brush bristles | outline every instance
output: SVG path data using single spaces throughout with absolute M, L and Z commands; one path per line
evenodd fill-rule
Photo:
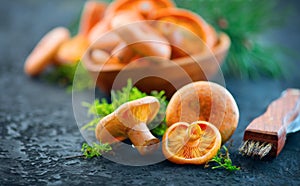
M 239 149 L 240 153 L 245 156 L 259 157 L 261 159 L 267 155 L 271 151 L 272 147 L 272 143 L 262 142 L 250 140 L 248 140 L 244 142 L 243 143 Z

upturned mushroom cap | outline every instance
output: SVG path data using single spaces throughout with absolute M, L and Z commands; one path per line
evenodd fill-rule
M 153 151 L 158 146 L 154 145 L 159 143 L 159 139 L 156 138 L 152 135 L 146 125 L 151 122 L 155 117 L 159 110 L 160 104 L 156 97 L 148 96 L 143 98 L 126 103 L 120 106 L 119 108 L 109 115 L 103 118 L 98 124 L 95 131 L 97 139 L 103 143 L 109 143 L 109 144 L 121 141 L 129 137 L 132 142 L 139 152 L 143 155 Z

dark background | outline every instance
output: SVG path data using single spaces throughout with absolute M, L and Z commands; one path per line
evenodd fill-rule
M 201 166 L 186 166 L 176 165 L 166 161 L 150 166 L 136 167 L 124 166 L 102 158 L 96 158 L 91 160 L 79 159 L 67 160 L 61 157 L 69 155 L 76 155 L 80 153 L 81 145 L 84 141 L 77 126 L 73 115 L 71 95 L 63 88 L 39 79 L 30 79 L 23 74 L 23 64 L 26 57 L 42 36 L 52 28 L 58 26 L 69 26 L 82 8 L 83 1 L 59 0 L 1 0 L 0 11 L 0 132 L 0 185 L 21 184 L 27 185 L 32 184 L 107 184 L 150 185 L 157 184 L 170 185 L 235 184 L 242 185 L 246 184 L 257 185 L 300 185 L 300 133 L 293 134 L 288 137 L 287 143 L 279 157 L 270 161 L 260 161 L 242 157 L 238 153 L 238 148 L 242 140 L 244 129 L 251 120 L 263 112 L 267 105 L 285 89 L 289 87 L 300 88 L 299 61 L 293 57 L 287 57 L 286 62 L 295 65 L 289 69 L 290 78 L 278 80 L 265 78 L 254 80 L 241 80 L 226 76 L 226 85 L 235 98 L 240 109 L 240 123 L 232 138 L 233 142 L 230 150 L 234 164 L 240 166 L 242 170 L 232 173 L 222 170 L 216 170 L 206 169 Z M 298 52 L 300 48 L 300 25 L 299 12 L 295 12 L 288 20 L 286 26 L 270 32 L 266 37 Z M 278 5 L 279 9 L 288 5 L 294 7 L 296 11 L 299 7 L 299 1 L 283 1 Z

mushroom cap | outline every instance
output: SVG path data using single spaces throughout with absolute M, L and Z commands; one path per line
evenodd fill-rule
M 126 103 L 122 105 L 116 110 L 116 114 L 119 121 L 121 122 L 127 127 L 132 129 L 137 124 L 142 122 L 147 124 L 151 122 L 155 117 L 157 114 L 159 110 L 160 104 L 157 98 L 150 96 L 148 96 L 143 98 Z
M 111 144 L 117 142 L 125 140 L 127 137 L 126 130 L 127 130 L 125 126 L 118 120 L 115 112 L 114 112 L 101 119 L 100 121 L 97 125 L 95 131 L 96 138 L 102 143 L 107 143 Z
M 56 27 L 47 33 L 39 42 L 28 57 L 27 58 L 25 62 L 24 70 L 27 75 L 34 76 L 39 75 L 47 66 L 51 64 L 54 57 L 59 48 L 62 44 L 70 39 L 70 34 L 69 30 L 63 27 Z
M 116 29 L 122 26 L 124 26 L 131 23 L 144 20 L 144 19 L 138 12 L 130 11 L 120 11 L 112 18 L 111 23 L 111 27 L 114 29 Z
M 105 13 L 106 16 L 113 16 L 120 11 L 124 11 L 125 10 L 133 12 L 137 12 L 142 15 L 146 18 L 150 17 L 150 16 L 153 12 L 158 10 L 160 9 L 164 9 L 170 7 L 174 7 L 175 5 L 175 3 L 171 0 L 142 0 L 138 1 L 126 0 L 117 0 L 119 1 L 115 1 L 109 5 L 106 12 Z
M 221 136 L 219 130 L 215 126 L 208 122 L 204 121 L 197 121 L 190 124 L 185 122 L 179 122 L 175 124 L 168 128 L 163 137 L 162 151 L 166 158 L 172 162 L 179 164 L 203 164 L 207 162 L 214 157 L 217 153 L 221 146 Z
M 169 59 L 171 55 L 171 47 L 168 41 L 165 37 L 153 28 L 148 24 L 150 22 L 139 21 L 141 22 L 135 22 L 131 24 L 125 25 L 115 30 L 116 32 L 123 41 L 127 43 L 127 45 L 135 51 L 140 55 L 145 56 L 151 56 L 160 57 L 165 59 Z
M 166 112 L 166 120 L 168 127 L 179 121 L 186 122 L 190 123 L 199 120 L 208 121 L 214 125 L 218 128 L 221 134 L 222 138 L 222 143 L 225 143 L 232 135 L 237 127 L 239 118 L 239 110 L 235 101 L 233 97 L 227 89 L 215 83 L 206 81 L 200 81 L 191 83 L 183 87 L 176 92 L 171 99 L 168 105 Z
M 81 59 L 85 53 L 88 48 L 90 43 L 86 37 L 87 36 L 81 35 L 76 35 L 76 36 L 65 42 L 60 46 L 56 54 L 55 58 L 59 64 L 72 64 L 77 63 L 77 61 Z
M 96 138 L 103 143 L 112 143 L 116 142 L 121 141 L 127 138 L 127 131 L 134 129 L 137 124 L 144 123 L 148 124 L 154 119 L 157 114 L 159 110 L 160 104 L 157 98 L 150 96 L 148 96 L 143 98 L 125 103 L 112 113 L 103 118 L 97 125 L 95 132 L 96 134 Z

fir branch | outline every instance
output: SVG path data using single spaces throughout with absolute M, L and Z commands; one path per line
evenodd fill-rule
M 285 19 L 288 12 L 287 10 L 281 10 L 281 12 L 274 13 L 276 7 L 279 3 L 279 0 L 275 0 L 271 1 L 267 0 L 215 0 L 175 0 L 178 6 L 180 7 L 189 9 L 199 14 L 209 23 L 213 25 L 216 30 L 227 33 L 231 40 L 232 44 L 225 63 L 224 63 L 222 67 L 224 75 L 234 76 L 244 78 L 254 78 L 263 76 L 276 77 L 282 77 L 285 72 L 280 59 L 277 54 L 282 52 L 281 47 L 269 47 L 264 43 L 262 43 L 258 37 L 264 34 L 271 29 L 283 25 Z

